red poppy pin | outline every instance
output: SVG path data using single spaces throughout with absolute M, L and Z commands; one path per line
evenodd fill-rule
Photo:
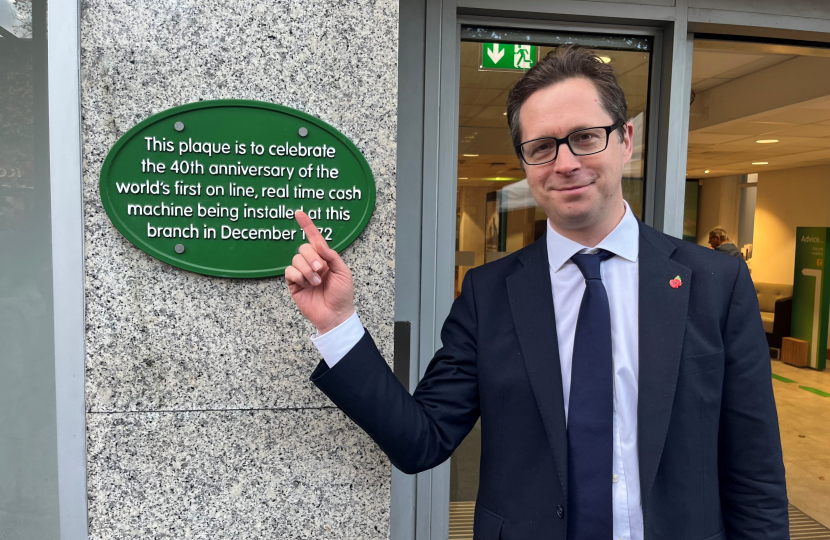
M 675 289 L 679 288 L 682 284 L 682 281 L 679 275 L 673 279 L 669 281 L 670 286 Z

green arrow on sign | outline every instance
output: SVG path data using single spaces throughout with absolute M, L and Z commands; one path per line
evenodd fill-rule
M 514 70 L 527 70 L 533 67 L 537 60 L 538 48 L 533 45 L 501 43 L 482 43 L 481 69 Z
M 495 66 L 502 59 L 504 55 L 504 51 L 499 43 L 494 43 L 490 45 L 490 48 L 485 48 L 487 55 L 494 64 Z

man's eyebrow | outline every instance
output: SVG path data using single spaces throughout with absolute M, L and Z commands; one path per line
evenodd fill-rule
M 581 124 L 569 130 L 563 132 L 563 137 L 564 137 L 576 131 L 589 128 L 596 127 L 596 126 L 585 124 Z M 551 134 L 543 135 L 537 138 L 549 137 L 554 138 L 562 138 L 560 137 L 556 137 Z M 546 133 L 552 133 L 549 131 Z
M 570 130 L 568 133 L 573 133 L 571 132 L 576 131 L 589 128 L 597 127 L 598 126 L 587 124 L 581 124 L 576 127 Z

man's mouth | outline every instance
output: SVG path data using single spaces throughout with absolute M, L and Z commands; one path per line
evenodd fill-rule
M 572 193 L 577 192 L 586 188 L 591 185 L 590 183 L 588 184 L 572 186 L 565 186 L 557 188 L 553 188 L 557 191 L 568 193 Z

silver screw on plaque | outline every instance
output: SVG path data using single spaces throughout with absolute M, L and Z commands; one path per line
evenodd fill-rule
M 183 131 L 185 127 L 183 123 L 184 122 L 179 121 L 174 124 L 174 129 L 179 132 Z
M 308 134 L 308 129 L 304 127 L 301 127 L 298 131 L 299 135 L 302 137 L 306 137 Z
M 177 244 L 174 249 L 177 254 L 182 254 L 185 250 L 185 246 L 184 248 L 183 244 Z

